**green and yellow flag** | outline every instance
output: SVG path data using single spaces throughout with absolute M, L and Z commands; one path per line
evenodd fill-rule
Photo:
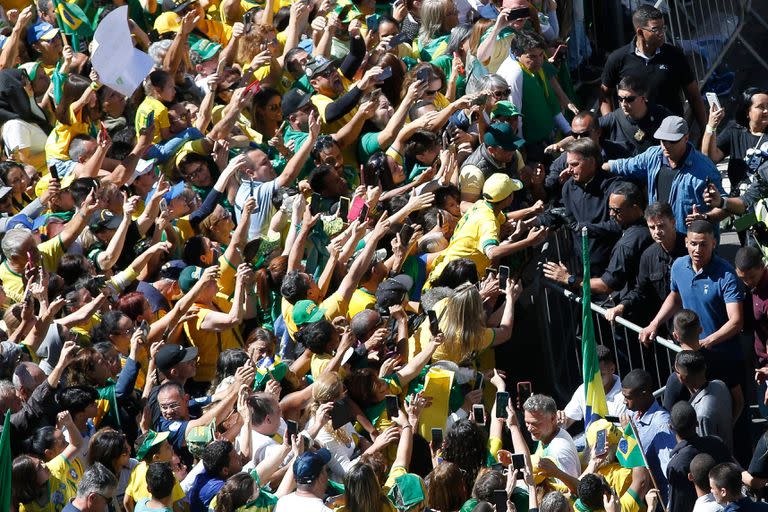
M 582 308 L 582 341 L 583 375 L 586 409 L 584 421 L 585 421 L 585 430 L 593 420 L 606 417 L 608 413 L 606 399 L 599 368 L 594 331 L 593 319 L 591 310 L 590 261 L 587 229 L 585 226 L 582 230 L 583 287 Z
M 625 428 L 623 437 L 618 444 L 616 453 L 617 459 L 621 466 L 627 468 L 642 467 L 646 465 L 641 446 L 637 440 L 631 421 Z
M 0 486 L 0 510 L 5 511 L 11 510 L 11 477 L 12 459 L 10 443 L 10 438 L 11 432 L 10 421 L 11 411 L 7 410 L 5 416 L 2 433 L 0 436 L 0 480 L 6 484 Z
M 56 14 L 58 25 L 64 34 L 85 39 L 89 39 L 93 36 L 94 28 L 91 21 L 81 7 L 76 3 L 71 3 L 64 0 L 53 0 L 54 7 Z

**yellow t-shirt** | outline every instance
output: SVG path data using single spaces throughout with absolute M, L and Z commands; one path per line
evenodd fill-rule
M 376 299 L 375 295 L 361 288 L 357 288 L 353 293 L 351 297 L 348 312 L 348 318 L 351 319 L 358 313 L 366 309 L 373 309 L 376 303 Z
M 175 220 L 174 226 L 178 232 L 179 236 L 183 242 L 193 237 L 197 234 L 192 226 L 189 215 L 186 215 Z
M 25 287 L 22 275 L 15 272 L 9 266 L 6 260 L 0 266 L 0 281 L 11 303 L 21 302 L 23 299 Z M 49 272 L 53 272 L 57 269 L 59 260 L 65 252 L 65 249 L 60 234 L 54 238 L 38 245 L 38 250 L 41 256 L 44 269 Z
M 216 311 L 220 312 L 224 311 L 228 312 L 231 304 L 227 298 L 217 294 L 212 308 L 202 304 L 194 304 L 200 308 L 197 314 L 197 320 L 189 321 L 184 324 L 184 331 L 190 344 L 198 348 L 198 362 L 197 373 L 193 380 L 197 382 L 210 382 L 214 379 L 216 372 L 216 365 L 219 354 L 225 350 L 243 348 L 244 344 L 238 326 L 218 332 L 201 329 L 202 322 L 209 313 Z
M 138 136 L 141 129 L 145 127 L 148 118 L 150 113 L 154 112 L 154 118 L 155 130 L 153 140 L 153 145 L 162 141 L 161 130 L 170 128 L 170 123 L 168 109 L 162 102 L 155 98 L 146 96 L 138 108 L 135 117 L 135 129 Z
M 462 349 L 459 344 L 459 340 L 445 340 L 445 342 L 438 346 L 433 355 L 432 360 L 437 361 L 445 360 L 454 362 L 458 364 L 464 361 L 468 358 L 472 358 L 492 345 L 495 337 L 494 329 L 485 327 L 481 340 L 476 340 L 475 346 L 468 352 Z M 408 342 L 409 356 L 410 361 L 428 344 L 431 337 L 431 333 L 429 327 L 429 322 L 426 321 L 421 323 L 417 330 Z M 440 322 L 441 326 L 444 325 L 441 316 L 450 297 L 447 297 L 437 302 L 433 308 Z
M 49 160 L 54 159 L 66 161 L 71 160 L 68 152 L 72 139 L 79 135 L 84 135 L 88 134 L 90 128 L 89 124 L 82 121 L 82 111 L 75 112 L 70 106 L 69 118 L 70 117 L 70 124 L 63 124 L 57 121 L 53 129 L 47 139 L 45 147 L 46 157 Z
M 491 260 L 486 256 L 485 251 L 488 247 L 500 244 L 498 240 L 500 227 L 506 221 L 503 213 L 495 214 L 492 205 L 484 200 L 479 200 L 471 207 L 459 221 L 448 246 L 436 259 L 428 280 L 428 287 L 438 277 L 449 262 L 461 258 L 468 258 L 476 264 L 478 275 L 483 276 Z
M 29 0 L 3 0 L 0 4 L 4 8 L 6 12 L 13 9 L 20 11 L 26 7 L 33 4 L 33 2 Z
M 217 284 L 219 293 L 220 294 L 229 298 L 232 298 L 234 294 L 235 283 L 236 279 L 237 268 L 222 254 L 218 259 L 220 274 Z
M 324 95 L 318 92 L 311 97 L 311 100 L 317 108 L 321 118 L 323 125 L 321 130 L 323 134 L 332 134 L 337 132 L 347 124 L 353 117 L 358 107 L 356 107 L 339 119 L 330 123 L 326 119 L 326 110 L 329 104 L 333 103 L 338 98 L 334 99 Z M 339 72 L 344 89 L 342 94 L 348 92 L 351 82 L 348 80 Z
M 50 461 L 46 462 L 45 465 L 51 473 L 48 483 L 49 495 L 49 502 L 41 506 L 36 502 L 32 502 L 20 505 L 19 512 L 59 512 L 76 496 L 77 490 L 77 484 L 83 473 L 83 468 L 78 459 L 70 461 L 61 454 Z
M 130 475 L 128 484 L 125 490 L 125 494 L 131 497 L 136 503 L 142 499 L 152 497 L 147 487 L 146 480 L 146 476 L 149 466 L 146 461 L 142 461 L 135 466 Z M 185 494 L 176 480 L 172 493 L 174 503 L 185 498 Z
M 331 321 L 336 317 L 341 316 L 345 316 L 348 310 L 349 304 L 345 302 L 339 293 L 334 293 L 320 303 L 319 307 L 325 310 L 325 319 Z M 289 335 L 293 338 L 298 329 L 292 318 L 293 305 L 288 302 L 284 297 L 281 301 L 281 310 Z

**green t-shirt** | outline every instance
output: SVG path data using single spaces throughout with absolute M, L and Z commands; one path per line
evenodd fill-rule
M 290 141 L 294 141 L 295 145 L 293 149 L 294 153 L 297 153 L 306 140 L 309 138 L 309 133 L 293 130 L 289 124 L 284 131 L 283 141 L 287 146 Z M 309 158 L 299 173 L 298 177 L 298 181 L 305 179 L 314 167 L 313 158 Z
M 543 81 L 540 73 L 533 75 L 523 71 L 523 89 L 522 114 L 525 120 L 523 127 L 523 136 L 527 143 L 539 143 L 549 141 L 555 126 L 554 116 L 561 112 L 557 97 L 549 83 L 549 78 L 557 74 L 556 69 L 548 63 L 544 63 L 543 70 Z
M 434 59 L 433 59 L 431 63 L 440 68 L 444 73 L 447 79 L 451 76 L 453 61 L 453 56 L 445 53 Z M 466 76 L 459 74 L 456 81 L 456 99 L 464 96 L 466 89 Z
M 363 166 L 373 154 L 383 149 L 379 146 L 378 139 L 378 135 L 382 132 L 369 132 L 361 135 L 358 145 L 358 160 Z

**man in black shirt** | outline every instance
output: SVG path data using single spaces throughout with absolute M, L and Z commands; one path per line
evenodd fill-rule
M 647 206 L 645 213 L 645 219 L 652 238 L 655 243 L 646 248 L 640 258 L 637 280 L 637 286 L 624 296 L 617 306 L 608 310 L 605 316 L 611 322 L 616 316 L 620 316 L 634 319 L 642 324 L 651 320 L 669 293 L 670 287 L 670 268 L 676 258 L 688 255 L 684 236 L 676 232 L 674 215 L 669 204 L 664 202 L 657 202 Z
M 635 289 L 640 257 L 644 250 L 653 243 L 643 217 L 643 193 L 636 184 L 628 182 L 620 182 L 612 191 L 608 202 L 610 218 L 622 228 L 621 236 L 611 252 L 609 264 L 602 276 L 590 278 L 590 286 L 594 294 L 606 295 L 618 292 L 619 300 L 631 290 Z M 544 266 L 544 275 L 548 278 L 573 288 L 581 288 L 581 280 L 574 279 L 562 263 L 546 262 Z
M 569 217 L 573 218 L 578 226 L 571 231 L 573 248 L 581 247 L 580 226 L 588 226 L 590 237 L 589 241 L 590 269 L 593 277 L 601 276 L 607 267 L 611 251 L 621 232 L 619 224 L 609 217 L 608 198 L 619 182 L 618 178 L 600 169 L 601 153 L 599 146 L 590 138 L 581 138 L 572 142 L 566 147 L 567 161 L 567 170 L 565 175 L 569 176 L 562 189 L 562 203 Z M 537 219 L 544 226 L 556 226 L 563 222 L 552 212 L 546 212 Z M 576 249 L 575 254 L 581 267 L 581 251 Z
M 665 42 L 665 26 L 662 12 L 650 5 L 642 5 L 634 12 L 632 19 L 636 36 L 630 44 L 616 50 L 608 57 L 602 76 L 600 109 L 604 116 L 613 110 L 611 94 L 621 78 L 628 75 L 637 75 L 646 77 L 649 94 L 648 100 L 665 107 L 676 115 L 682 116 L 684 112 L 681 89 L 687 99 L 702 130 L 706 126 L 707 115 L 697 82 L 682 50 Z
M 599 119 L 600 128 L 602 129 L 604 138 L 626 149 L 630 157 L 641 153 L 660 142 L 652 136 L 659 127 L 663 119 L 673 114 L 668 109 L 660 105 L 649 103 L 647 99 L 647 88 L 643 79 L 638 76 L 629 75 L 622 78 L 617 86 L 620 109 L 613 111 Z

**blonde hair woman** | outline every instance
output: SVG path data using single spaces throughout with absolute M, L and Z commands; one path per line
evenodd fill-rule
M 359 457 L 352 458 L 358 447 L 364 453 L 373 453 L 385 447 L 388 443 L 397 439 L 398 432 L 397 428 L 391 428 L 378 436 L 373 444 L 356 432 L 351 421 L 335 429 L 332 425 L 332 421 L 328 421 L 319 431 L 315 437 L 315 442 L 331 452 L 332 457 L 328 465 L 330 472 L 330 479 L 337 482 L 343 482 L 344 476 L 349 470 L 359 462 Z M 341 378 L 336 372 L 327 372 L 319 376 L 312 386 L 312 401 L 311 409 L 312 415 L 307 425 L 307 430 L 311 430 L 317 416 L 316 411 L 324 404 L 332 403 L 341 399 L 345 400 L 342 407 L 350 411 L 359 410 L 346 397 L 346 391 Z M 350 412 L 348 416 L 352 417 L 354 413 Z
M 421 21 L 417 43 L 420 59 L 426 62 L 430 61 L 444 53 L 447 48 L 451 30 L 459 23 L 458 11 L 452 0 L 424 0 L 421 6 L 420 13 Z
M 465 366 L 472 366 L 478 354 L 486 349 L 502 344 L 511 338 L 514 321 L 514 305 L 522 290 L 519 284 L 511 280 L 507 283 L 506 298 L 502 307 L 500 322 L 489 323 L 483 303 L 483 298 L 475 284 L 466 283 L 457 287 L 451 295 L 437 302 L 434 307 L 441 331 L 444 335 L 444 342 L 436 348 L 432 361 L 446 360 Z M 410 355 L 415 355 L 422 347 L 426 347 L 430 337 L 429 321 L 425 320 L 420 326 L 415 336 L 419 343 L 411 348 L 417 350 Z M 490 318 L 498 317 L 497 310 Z

